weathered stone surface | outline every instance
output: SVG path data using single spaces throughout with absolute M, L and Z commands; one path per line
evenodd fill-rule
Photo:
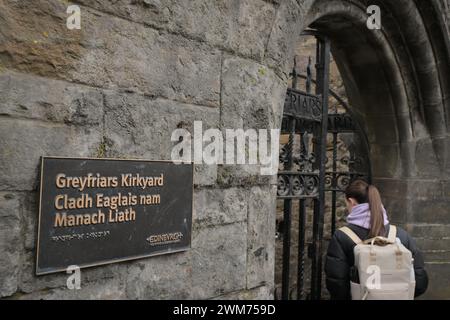
M 22 258 L 22 263 L 20 267 L 20 280 L 18 289 L 21 294 L 36 293 L 30 297 L 39 298 L 39 294 L 45 299 L 45 292 L 41 292 L 50 289 L 57 289 L 56 297 L 59 292 L 72 291 L 67 289 L 67 280 L 69 276 L 66 272 L 62 272 L 38 276 L 35 275 L 35 264 L 36 256 L 34 251 L 27 251 Z M 114 280 L 122 280 L 122 275 L 126 273 L 126 264 L 122 263 L 117 264 L 113 264 L 81 269 L 81 288 L 92 286 L 93 287 L 98 284 L 100 293 L 101 282 L 105 287 L 105 291 L 108 286 L 108 282 Z M 73 290 L 76 291 L 81 291 L 76 294 L 72 293 L 62 293 L 65 299 L 70 298 L 70 296 L 77 297 L 80 293 L 82 297 L 85 293 L 80 292 L 84 290 Z
M 436 156 L 437 161 L 440 168 L 441 176 L 443 176 L 450 177 L 450 136 L 448 136 L 444 138 L 435 138 L 432 143 Z
M 44 78 L 12 72 L 0 73 L 0 91 L 5 93 L 0 96 L 0 114 L 8 117 L 3 118 L 4 124 L 0 130 L 4 130 L 9 133 L 8 138 L 2 141 L 2 160 L 9 164 L 2 168 L 5 172 L 1 180 L 0 188 L 7 189 L 32 189 L 37 175 L 36 169 L 40 155 L 75 156 L 88 155 L 87 149 L 92 148 L 95 143 L 99 143 L 99 132 L 102 128 L 103 110 L 102 94 L 99 90 L 70 84 L 66 82 L 50 80 Z M 20 170 L 16 169 L 9 171 L 7 166 L 15 166 L 21 163 Z M 77 127 L 63 125 L 62 123 L 79 126 L 85 126 L 84 129 Z M 30 120 L 40 120 L 34 123 Z M 15 121 L 11 118 L 20 118 Z
M 446 180 L 441 182 L 442 186 L 443 193 L 442 193 L 444 198 L 450 198 L 450 180 Z
M 225 138 L 227 129 L 241 129 L 245 131 L 249 129 L 256 130 L 259 139 L 259 129 L 267 130 L 269 153 L 271 149 L 270 128 L 280 128 L 282 111 L 286 86 L 273 71 L 264 66 L 245 59 L 228 57 L 223 63 L 222 73 L 221 116 L 221 127 Z M 261 175 L 261 164 L 249 164 L 248 153 L 245 160 L 247 164 L 221 165 L 218 169 L 218 183 L 224 185 L 255 184 L 266 184 L 271 177 Z M 237 158 L 237 152 L 242 152 L 237 149 L 234 153 L 235 162 Z M 249 147 L 248 140 L 246 137 L 246 153 Z M 258 143 L 258 153 L 260 148 Z
M 261 286 L 248 290 L 234 292 L 216 297 L 215 300 L 274 300 L 273 288 L 266 286 Z
M 438 161 L 431 142 L 427 139 L 417 141 L 416 145 L 415 162 L 417 175 L 424 178 L 436 178 L 440 177 L 440 169 Z
M 34 251 L 27 251 L 22 258 L 20 270 L 20 281 L 18 291 L 25 294 L 43 290 L 48 289 L 53 289 L 58 288 L 62 289 L 67 287 L 67 279 L 68 275 L 62 272 L 58 273 L 41 276 L 35 276 L 35 264 L 36 256 Z M 83 270 L 82 272 L 81 281 L 81 285 L 83 285 Z
M 247 203 L 246 199 L 249 195 L 248 190 L 241 188 L 230 188 L 228 189 L 206 189 L 196 190 L 194 194 L 194 211 L 195 213 L 193 219 L 195 225 L 200 227 L 228 224 L 238 222 L 247 222 Z
M 400 165 L 399 163 L 400 169 L 400 175 L 404 177 L 416 177 L 417 175 L 415 169 L 416 171 L 415 160 L 415 142 L 409 142 L 407 143 L 403 143 L 399 145 L 400 155 Z
M 273 180 L 271 176 L 261 175 L 261 165 L 258 164 L 254 165 L 246 164 L 244 165 L 234 164 L 217 165 L 217 182 L 220 186 L 227 187 L 233 186 L 252 185 L 266 185 Z
M 289 71 L 292 66 L 292 61 L 291 59 L 294 55 L 295 46 L 294 45 L 298 40 L 301 32 L 305 26 L 302 24 L 305 22 L 302 16 L 310 8 L 313 1 L 302 1 L 300 7 L 298 1 L 294 0 L 287 0 L 285 1 L 281 1 L 277 13 L 272 29 L 268 43 L 265 58 L 266 64 L 275 69 L 282 78 L 287 80 Z
M 429 238 L 433 238 L 437 239 L 441 238 L 446 237 L 450 234 L 450 225 L 440 224 L 419 224 L 411 223 L 408 227 L 408 231 L 410 232 L 413 237 Z
M 66 14 L 67 4 L 63 1 L 39 0 L 33 2 L 32 9 L 29 4 L 21 1 L 8 0 L 0 2 L 0 19 L 2 23 L 2 33 L 0 37 L 0 70 L 5 67 L 49 77 L 62 76 L 74 68 L 75 62 L 86 52 L 86 48 L 80 46 L 79 42 L 83 36 L 79 30 L 69 30 L 66 26 Z
M 25 250 L 32 250 L 36 248 L 37 242 L 38 223 L 39 201 L 39 192 L 24 192 L 22 200 L 22 227 L 24 231 L 24 244 Z
M 383 196 L 385 195 L 392 198 L 398 198 L 396 197 L 402 198 L 408 195 L 408 183 L 405 181 L 399 179 L 379 178 L 374 178 L 373 180 L 373 184 L 376 185 L 380 192 Z
M 125 281 L 126 285 L 126 297 L 129 299 L 189 299 L 192 293 L 191 282 L 193 270 L 191 264 L 191 256 L 190 252 L 181 252 L 161 256 L 144 259 L 131 264 L 128 267 Z
M 281 117 L 285 94 L 287 86 L 273 71 L 262 65 L 249 60 L 238 58 L 228 57 L 223 60 L 222 75 L 222 87 L 221 96 L 222 108 L 221 125 L 223 129 L 243 128 L 262 129 L 279 128 L 281 124 Z
M 84 7 L 82 9 L 82 30 L 69 31 L 66 27 L 66 8 L 62 2 L 56 1 L 40 0 L 39 5 L 35 5 L 35 12 L 28 12 L 25 5 L 9 0 L 8 9 L 1 10 L 4 22 L 3 29 L 6 36 L 0 47 L 0 62 L 8 68 L 84 83 L 95 87 L 118 88 L 143 92 L 150 95 L 177 99 L 182 101 L 215 105 L 219 104 L 220 52 L 200 42 L 188 40 L 182 36 L 166 33 Z M 109 2 L 103 2 L 109 7 Z M 70 35 L 64 38 L 65 33 Z
M 397 178 L 400 170 L 399 166 L 400 154 L 399 149 L 399 145 L 397 144 L 381 145 L 375 144 L 371 146 L 370 153 L 372 168 L 372 172 L 374 177 L 379 178 Z
M 209 128 L 218 128 L 219 118 L 219 109 L 186 104 L 163 99 L 153 99 L 137 94 L 119 94 L 115 92 L 109 91 L 105 95 L 105 155 L 112 157 L 137 157 L 152 160 L 170 160 L 172 149 L 177 142 L 171 142 L 171 136 L 173 131 L 180 128 L 186 129 L 191 135 L 191 142 L 193 148 L 194 121 L 202 121 L 203 131 Z M 213 185 L 216 179 L 217 171 L 217 165 L 195 165 L 194 184 L 199 185 Z
M 432 250 L 435 251 L 444 251 L 449 250 L 450 246 L 450 239 L 447 237 L 443 238 L 445 237 L 440 238 L 436 236 L 432 237 L 434 238 L 416 238 L 415 240 L 418 246 L 421 250 L 428 251 Z
M 204 130 L 218 127 L 219 117 L 219 110 L 215 108 L 204 107 L 186 104 L 163 99 L 153 99 L 137 94 L 119 94 L 109 91 L 105 95 L 105 135 L 107 143 L 107 154 L 113 156 L 143 156 L 149 159 L 161 159 L 170 160 L 172 148 L 177 142 L 171 142 L 171 136 L 173 131 L 180 128 L 186 129 L 191 135 L 193 146 L 193 129 L 194 121 L 202 121 Z
M 275 237 L 276 187 L 268 186 L 264 187 L 254 187 L 250 189 L 248 209 L 247 240 L 247 289 L 253 288 L 265 284 L 273 287 L 274 275 Z
M 442 97 L 435 93 L 435 94 L 439 100 L 436 104 L 430 105 L 425 105 L 424 107 L 426 114 L 426 124 L 430 131 L 430 135 L 433 137 L 443 137 L 446 133 L 447 129 L 446 128 L 446 119 L 442 104 Z M 438 83 L 433 83 L 432 89 L 435 90 L 440 87 Z M 435 79 L 438 81 L 440 80 Z
M 217 167 L 219 167 L 215 164 L 194 164 L 194 186 L 212 186 L 216 184 L 217 178 Z
M 434 180 L 412 179 L 408 181 L 408 186 L 407 197 L 412 199 L 419 200 L 436 200 L 445 199 L 444 192 L 441 182 L 439 179 Z
M 8 138 L 0 140 L 0 150 L 2 150 L 0 157 L 0 190 L 34 190 L 36 186 L 40 156 L 46 155 L 59 156 L 95 156 L 101 141 L 101 131 L 97 128 L 68 126 L 61 124 L 56 124 L 7 118 L 0 118 L 0 136 Z
M 124 285 L 119 279 L 108 279 L 106 280 L 101 280 L 94 283 L 90 283 L 85 285 L 81 284 L 81 288 L 78 290 L 75 289 L 71 290 L 66 287 L 62 288 L 56 288 L 47 290 L 40 292 L 38 291 L 27 294 L 21 294 L 17 295 L 17 299 L 36 300 L 40 299 L 49 300 L 97 300 L 113 300 L 126 299 Z
M 73 79 L 90 85 L 111 88 L 122 88 L 129 91 L 137 91 L 153 96 L 160 96 L 185 102 L 215 106 L 219 105 L 220 73 L 221 55 L 219 51 L 197 42 L 188 40 L 181 36 L 162 32 L 104 14 L 95 15 L 86 10 L 82 31 L 84 36 L 82 46 L 87 46 L 91 49 L 77 61 L 75 70 L 69 74 Z
M 0 74 L 0 91 L 2 94 L 0 97 L 0 115 L 5 115 L 16 118 L 21 118 L 34 119 L 53 122 L 61 122 L 79 125 L 98 125 L 102 123 L 103 111 L 103 103 L 102 94 L 99 90 L 71 84 L 64 81 L 57 81 L 35 76 L 23 74 L 8 71 Z
M 199 229 L 194 228 L 192 239 L 192 299 L 202 299 L 219 295 L 238 290 L 244 289 L 246 285 L 246 259 L 247 227 L 246 223 L 240 222 L 222 226 L 210 227 Z
M 446 262 L 450 261 L 450 250 L 438 250 L 433 249 L 429 250 L 422 250 L 423 255 L 426 262 L 437 262 L 439 263 Z
M 396 197 L 392 197 L 387 193 L 382 194 L 383 205 L 385 206 L 389 220 L 392 224 L 405 224 L 408 220 L 408 216 L 410 211 L 410 207 L 408 203 L 402 199 Z
M 399 141 L 397 133 L 398 132 L 397 125 L 397 118 L 393 115 L 386 115 L 378 113 L 377 116 L 373 115 L 365 119 L 372 129 L 368 133 L 368 138 L 370 143 L 383 144 L 393 144 Z
M 428 288 L 426 292 L 420 299 L 442 299 L 450 296 L 450 287 L 447 285 L 450 281 L 450 275 L 448 271 L 450 267 L 450 263 L 446 262 L 441 262 L 439 263 L 426 263 L 425 267 L 427 271 L 429 278 L 429 283 Z
M 20 219 L 21 210 L 20 206 L 21 202 L 21 194 L 13 192 L 0 192 L 0 297 L 11 295 L 16 291 L 18 284 L 19 268 L 22 249 L 22 246 Z
M 91 0 L 81 0 L 80 3 L 114 15 L 159 29 L 167 30 L 173 33 L 179 33 L 191 38 L 230 50 L 259 59 L 263 58 L 276 12 L 276 6 L 270 2 L 257 0 L 222 0 L 212 2 L 208 0 L 185 1 L 167 0 L 143 0 L 135 1 L 131 0 L 123 1 L 112 6 L 107 1 Z
M 411 201 L 411 207 L 414 208 L 410 217 L 412 221 L 419 223 L 421 222 L 426 223 L 439 223 L 450 224 L 450 199 L 444 200 L 415 200 Z
M 352 88 L 352 90 L 358 90 L 361 97 L 368 101 L 368 103 L 362 103 L 364 110 L 357 110 L 361 112 L 363 116 L 378 115 L 386 115 L 394 116 L 396 111 L 392 102 L 386 103 L 385 98 L 389 95 L 389 91 L 384 85 L 380 86 L 379 84 L 373 88 L 369 85 L 373 85 L 372 81 L 366 86 L 357 86 L 357 88 Z M 394 135 L 394 129 L 389 127 L 385 129 L 390 132 Z M 365 123 L 366 126 L 370 123 Z M 359 85 L 357 83 L 353 85 Z

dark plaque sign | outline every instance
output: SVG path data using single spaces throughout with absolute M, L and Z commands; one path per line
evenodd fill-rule
M 193 165 L 159 161 L 43 157 L 41 167 L 39 223 L 36 271 L 38 275 L 66 270 L 71 265 L 86 267 L 190 249 L 192 213 L 193 207 Z

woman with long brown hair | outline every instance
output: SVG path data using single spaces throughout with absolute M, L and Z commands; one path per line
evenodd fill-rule
M 345 191 L 345 198 L 347 207 L 349 214 L 347 217 L 347 227 L 362 240 L 370 239 L 378 236 L 387 237 L 390 227 L 388 217 L 377 188 L 361 180 L 356 180 L 349 185 Z M 356 244 L 342 230 L 337 230 L 334 235 L 329 245 L 325 265 L 326 281 L 326 285 L 332 299 L 351 299 L 351 292 L 350 285 L 352 268 L 354 264 L 354 255 L 353 250 Z M 413 239 L 401 228 L 397 227 L 396 237 L 407 249 L 411 251 L 414 262 L 414 269 L 416 285 L 414 295 L 417 296 L 424 293 L 428 284 L 428 279 L 427 274 L 424 268 L 424 260 Z

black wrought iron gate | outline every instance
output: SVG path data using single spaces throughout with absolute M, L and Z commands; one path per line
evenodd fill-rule
M 287 91 L 284 108 L 281 134 L 285 141 L 281 138 L 280 164 L 278 176 L 278 199 L 283 201 L 283 211 L 282 228 L 283 246 L 281 299 L 289 299 L 291 295 L 290 279 L 291 257 L 291 234 L 292 228 L 298 227 L 297 253 L 296 292 L 297 299 L 320 299 L 322 279 L 322 243 L 324 228 L 326 193 L 331 193 L 331 233 L 335 232 L 336 224 L 337 194 L 343 191 L 350 181 L 358 177 L 370 180 L 370 166 L 368 156 L 368 145 L 362 130 L 350 114 L 347 106 L 329 87 L 330 45 L 329 39 L 312 31 L 305 34 L 316 36 L 316 80 L 312 80 L 311 59 L 306 71 L 306 75 L 297 73 L 296 60 L 291 74 L 292 80 L 291 86 Z M 356 156 L 357 152 L 350 150 L 342 157 L 338 158 L 338 134 L 343 133 L 355 133 L 359 134 L 360 143 L 365 147 L 362 157 Z M 310 291 L 305 295 L 305 267 L 306 257 L 311 259 L 310 279 Z M 329 114 L 328 105 L 330 92 L 342 107 L 340 111 L 336 108 Z M 329 133 L 332 137 L 331 164 L 327 156 L 327 139 Z M 292 226 L 294 208 L 298 208 L 298 226 Z M 306 224 L 308 210 L 312 211 L 312 227 Z M 305 91 L 297 88 L 299 79 L 305 79 Z M 306 239 L 306 231 L 309 226 L 313 229 L 310 239 Z M 311 88 L 314 84 L 316 90 L 311 94 Z

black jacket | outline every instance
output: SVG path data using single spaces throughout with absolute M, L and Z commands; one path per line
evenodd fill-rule
M 350 288 L 350 269 L 354 264 L 354 255 L 353 250 L 356 244 L 343 232 L 337 229 L 329 245 L 327 253 L 325 265 L 326 283 L 327 288 L 330 293 L 332 299 L 344 300 L 351 299 Z M 424 260 L 422 254 L 418 249 L 414 240 L 407 233 L 404 229 L 397 227 L 397 236 L 403 245 L 411 251 L 414 261 L 415 278 L 416 282 L 415 292 L 415 296 L 419 296 L 426 291 L 428 284 L 428 277 L 424 267 Z M 359 226 L 349 224 L 348 227 L 357 234 L 360 239 L 366 240 L 368 237 L 369 230 Z M 389 231 L 389 226 L 386 227 L 386 236 Z

